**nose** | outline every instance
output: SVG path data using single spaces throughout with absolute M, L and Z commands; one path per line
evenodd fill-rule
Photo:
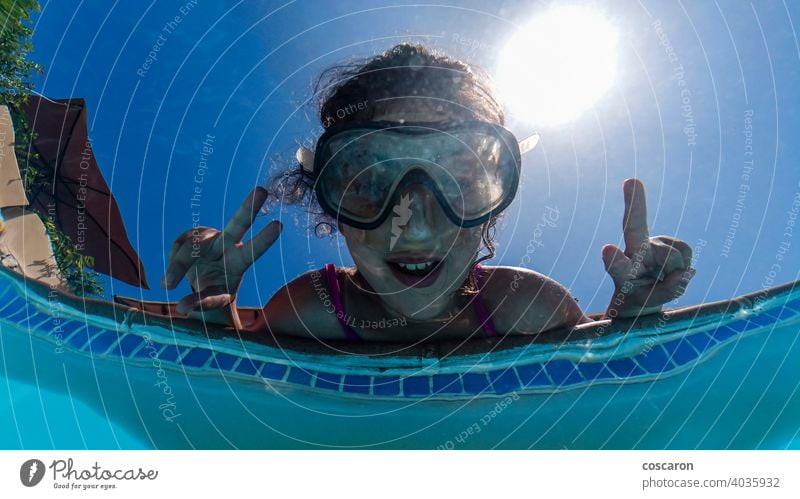
M 413 184 L 401 193 L 399 203 L 394 208 L 393 217 L 393 233 L 396 226 L 400 229 L 402 238 L 409 242 L 421 242 L 430 241 L 437 235 L 437 227 L 443 213 L 436 213 L 441 210 L 433 192 L 426 186 L 419 184 Z

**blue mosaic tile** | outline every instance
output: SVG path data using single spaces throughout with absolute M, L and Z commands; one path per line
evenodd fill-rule
M 521 384 L 513 368 L 509 368 L 501 370 L 488 372 L 492 387 L 497 394 L 503 394 L 515 391 L 521 389 Z
M 689 336 L 685 338 L 697 351 L 701 354 L 705 353 L 708 349 L 716 344 L 715 340 L 713 338 L 709 333 L 704 332 L 702 333 L 694 334 Z
M 461 375 L 463 381 L 464 389 L 467 393 L 478 394 L 488 389 L 490 384 L 487 375 L 484 373 L 465 373 Z
M 58 317 L 39 311 L 37 311 L 28 318 L 33 324 L 34 320 L 38 325 L 49 323 L 48 331 L 53 328 L 56 321 L 61 321 Z
M 605 363 L 599 362 L 578 362 L 576 365 L 578 370 L 586 380 L 592 381 L 602 379 L 614 378 L 614 375 L 608 369 Z
M 0 313 L 6 312 L 8 310 L 15 308 L 15 303 L 19 300 L 18 296 L 14 295 L 8 301 L 4 301 L 4 306 L 0 307 Z
M 81 321 L 74 321 L 72 320 L 68 321 L 62 320 L 58 327 L 60 327 L 62 335 L 65 338 L 79 329 L 84 327 L 85 323 Z
M 118 334 L 114 331 L 105 331 L 93 338 L 89 344 L 89 350 L 94 353 L 102 353 L 109 349 L 113 343 L 118 340 Z
M 27 317 L 27 322 L 30 329 L 35 330 L 41 331 L 46 324 L 53 322 L 53 317 L 42 313 L 37 311 L 35 311 Z M 48 332 L 52 329 L 50 327 L 46 327 L 44 332 Z
M 250 375 L 255 375 L 261 368 L 263 363 L 254 363 L 251 359 L 243 358 L 239 365 L 236 367 L 235 371 L 243 374 Z
M 346 375 L 344 378 L 343 387 L 343 391 L 350 393 L 356 393 L 369 394 L 371 385 L 371 381 L 369 376 L 361 375 Z
M 776 318 L 776 320 L 784 320 L 793 317 L 798 314 L 791 309 L 783 307 L 781 308 L 776 308 L 766 312 L 766 314 Z
M 458 374 L 437 374 L 432 376 L 433 388 L 434 393 L 451 393 L 455 394 L 462 393 L 463 391 L 461 380 Z
M 726 326 L 720 326 L 711 334 L 717 341 L 721 342 L 738 334 L 737 332 L 733 330 Z
M 751 322 L 745 319 L 743 319 L 725 325 L 734 331 L 741 332 L 759 327 L 759 325 Z
M 142 348 L 137 351 L 132 357 L 139 358 L 144 358 L 148 357 L 152 358 L 156 358 L 158 351 L 162 349 L 164 346 L 158 343 L 149 342 L 145 341 L 145 343 Z
M 209 365 L 209 367 L 220 370 L 227 371 L 231 369 L 239 358 L 238 356 L 233 355 L 225 353 L 216 352 L 212 360 Z
M 321 388 L 338 391 L 342 376 L 339 374 L 322 372 L 318 372 L 317 375 L 316 387 Z
M 87 337 L 91 340 L 95 339 L 94 338 L 104 334 L 107 332 L 112 332 L 112 334 L 117 334 L 113 331 L 110 331 L 105 329 L 94 326 L 87 326 L 86 330 L 87 332 Z M 90 343 L 87 343 L 82 347 L 85 351 L 90 345 Z
M 171 344 L 166 346 L 158 353 L 157 357 L 161 360 L 167 362 L 174 362 L 189 348 L 185 347 L 180 347 Z
M 541 364 L 533 364 L 535 365 L 519 366 L 515 368 L 521 381 L 525 387 L 536 386 L 552 386 L 551 382 L 547 377 Z
M 650 374 L 659 374 L 669 370 L 672 368 L 672 364 L 670 363 L 670 359 L 663 348 L 658 345 L 654 345 L 651 349 L 634 357 L 635 362 Z
M 643 370 L 634 363 L 632 359 L 628 358 L 609 360 L 606 365 L 615 375 L 621 378 L 625 378 L 635 376 L 646 374 Z
M 93 337 L 104 332 L 109 330 L 99 327 L 90 324 L 85 327 L 88 331 L 90 337 Z
M 313 375 L 310 372 L 298 367 L 292 367 L 287 377 L 287 381 L 294 384 L 298 384 L 310 386 L 311 384 Z
M 570 385 L 580 383 L 584 381 L 580 374 L 576 369 L 575 365 L 571 362 L 566 360 L 553 360 L 545 363 L 545 369 L 556 386 Z
M 126 334 L 119 342 L 109 353 L 124 357 L 128 357 L 144 340 L 140 337 L 134 334 Z
M 800 298 L 798 298 L 784 303 L 784 306 L 792 309 L 798 312 L 800 312 Z
M 374 379 L 373 390 L 373 394 L 378 395 L 399 395 L 400 391 L 400 384 L 398 376 L 375 376 Z
M 28 311 L 26 307 L 11 307 L 6 314 L 2 315 L 4 319 L 17 322 L 21 322 L 27 320 L 28 315 Z
M 183 365 L 193 367 L 202 367 L 208 360 L 212 356 L 212 351 L 204 348 L 197 347 L 192 349 L 182 358 L 181 363 Z
M 288 366 L 280 364 L 270 363 L 265 363 L 261 371 L 261 377 L 276 380 L 281 380 L 285 374 L 288 369 Z
M 6 304 L 4 307 L 0 308 L 0 317 L 7 319 L 12 317 L 21 311 L 24 307 L 21 306 L 22 300 L 16 297 Z
M 428 376 L 414 376 L 403 379 L 403 391 L 405 396 L 425 396 L 430 394 L 430 380 Z
M 75 348 L 80 349 L 86 345 L 90 339 L 88 331 L 86 329 L 82 329 L 70 337 L 67 341 L 71 346 Z
M 760 326 L 767 326 L 775 322 L 776 322 L 777 318 L 767 314 L 762 313 L 757 315 L 756 315 L 749 318 L 750 322 L 756 324 Z

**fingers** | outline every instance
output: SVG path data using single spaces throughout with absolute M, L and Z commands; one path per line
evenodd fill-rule
M 616 246 L 611 244 L 607 244 L 602 249 L 602 257 L 606 270 L 613 278 L 615 284 L 629 279 L 634 276 L 629 276 L 631 268 L 632 262 L 624 253 L 621 249 Z
M 169 261 L 173 260 L 178 252 L 192 239 L 195 233 L 210 228 L 201 226 L 200 227 L 188 229 L 176 237 L 169 254 Z
M 656 236 L 652 239 L 656 239 L 674 248 L 680 252 L 683 260 L 683 268 L 691 267 L 692 263 L 693 253 L 691 246 L 685 242 L 672 236 Z
M 191 266 L 192 262 L 187 256 L 180 254 L 170 262 L 165 274 L 162 278 L 161 282 L 161 286 L 166 289 L 174 289 L 178 284 Z
M 180 250 L 186 243 L 189 238 L 191 238 L 191 228 L 178 236 L 175 240 L 170 250 L 168 261 L 172 261 Z
M 170 253 L 168 266 L 165 273 L 161 281 L 161 286 L 167 289 L 174 289 L 194 262 L 192 256 L 193 246 L 213 237 L 217 234 L 216 230 L 212 228 L 200 226 L 186 231 L 179 236 L 173 244 Z
M 676 270 L 687 268 L 690 265 L 686 265 L 682 254 L 679 250 L 654 238 L 651 243 L 651 249 L 654 260 L 654 268 L 658 271 L 660 279 Z
M 185 315 L 199 308 L 204 310 L 208 310 L 225 307 L 231 303 L 233 299 L 233 295 L 227 292 L 223 286 L 212 286 L 197 293 L 192 293 L 182 298 L 176 306 L 176 311 L 181 314 Z
M 187 231 L 176 239 L 170 252 L 169 260 L 167 268 L 161 282 L 161 286 L 166 289 L 173 289 L 175 288 L 191 266 L 191 232 Z M 186 234 L 190 234 L 187 239 Z
M 660 304 L 667 303 L 681 296 L 685 291 L 689 282 L 694 276 L 697 271 L 693 268 L 684 268 L 672 272 L 666 276 L 662 282 L 654 288 L 648 301 Z
M 625 244 L 625 254 L 630 257 L 638 251 L 646 251 L 649 243 L 649 233 L 647 221 L 647 213 L 645 192 L 644 185 L 637 179 L 632 178 L 625 180 L 623 186 L 625 205 L 625 210 L 623 220 L 623 229 Z
M 251 226 L 267 197 L 267 191 L 262 187 L 255 187 L 240 206 L 226 225 L 223 231 L 223 244 L 227 246 L 239 243 L 247 231 Z
M 244 257 L 248 265 L 252 263 L 263 255 L 267 250 L 278 238 L 282 230 L 282 225 L 280 221 L 275 220 L 262 229 L 258 234 L 245 243 L 241 250 L 244 252 Z

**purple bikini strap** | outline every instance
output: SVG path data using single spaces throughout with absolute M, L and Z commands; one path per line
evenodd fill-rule
M 481 290 L 482 288 L 481 277 L 484 272 L 484 270 L 480 264 L 476 264 L 474 270 L 476 281 L 478 285 L 478 290 L 476 295 L 473 300 L 473 304 L 476 314 L 484 329 L 485 337 L 495 337 L 499 336 L 491 317 L 481 298 Z
M 336 316 L 342 327 L 347 338 L 353 340 L 361 340 L 361 338 L 355 330 L 347 324 L 346 317 L 344 310 L 341 291 L 337 277 L 335 265 L 331 263 L 325 265 L 327 281 Z

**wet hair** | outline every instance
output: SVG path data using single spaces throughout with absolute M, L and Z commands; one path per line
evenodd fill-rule
M 321 125 L 320 132 L 334 124 L 369 122 L 386 104 L 403 99 L 421 99 L 435 110 L 445 108 L 466 120 L 479 120 L 504 125 L 505 117 L 488 74 L 483 70 L 417 43 L 401 43 L 376 56 L 335 65 L 323 70 L 313 85 L 313 102 L 316 106 Z M 314 177 L 296 161 L 292 168 L 277 173 L 268 180 L 267 187 L 271 203 L 279 202 L 307 207 L 315 223 L 314 233 L 319 236 L 334 234 L 336 220 L 324 213 L 317 203 L 313 193 Z M 494 236 L 499 214 L 483 224 L 481 238 L 487 253 L 478 257 L 474 265 L 495 256 Z M 478 290 L 473 270 L 464 289 L 465 294 L 472 295 Z

